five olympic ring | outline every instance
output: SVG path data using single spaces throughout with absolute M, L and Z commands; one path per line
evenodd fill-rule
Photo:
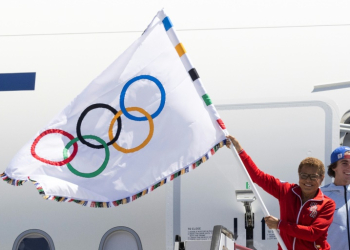
M 82 137 L 85 139 L 94 139 L 100 143 L 102 144 L 102 145 L 105 149 L 105 154 L 106 156 L 104 161 L 99 169 L 91 173 L 84 173 L 80 172 L 73 167 L 70 163 L 67 163 L 67 166 L 70 171 L 78 176 L 89 178 L 94 177 L 100 174 L 106 167 L 108 163 L 109 159 L 109 155 L 110 155 L 108 146 L 107 145 L 102 139 L 96 136 L 88 135 Z M 79 139 L 80 138 L 75 138 L 69 142 L 65 147 L 64 151 L 63 152 L 64 159 L 67 159 L 67 152 L 73 143 L 76 143 Z
M 45 135 L 53 133 L 57 133 L 65 135 L 67 137 L 72 140 L 74 139 L 74 136 L 73 136 L 67 132 L 57 129 L 50 129 L 41 133 L 34 141 L 31 147 L 31 152 L 32 156 L 38 160 L 51 165 L 60 166 L 64 165 L 71 161 L 74 158 L 78 151 L 78 147 L 77 143 L 74 143 L 74 148 L 73 152 L 70 157 L 62 161 L 56 162 L 48 160 L 45 159 L 38 156 L 35 151 L 36 145 L 38 144 L 39 140 L 43 138 Z
M 67 165 L 68 169 L 74 174 L 81 177 L 88 178 L 95 177 L 102 173 L 107 166 L 110 156 L 110 152 L 108 146 L 112 145 L 117 150 L 123 153 L 133 153 L 145 147 L 150 141 L 154 132 L 154 126 L 153 119 L 159 115 L 163 109 L 165 104 L 166 94 L 163 86 L 157 78 L 149 75 L 140 75 L 129 80 L 124 86 L 121 92 L 120 99 L 120 111 L 118 111 L 109 105 L 100 103 L 91 105 L 82 112 L 77 122 L 76 130 L 77 136 L 76 138 L 67 132 L 59 129 L 49 129 L 41 133 L 34 141 L 31 147 L 31 154 L 36 159 L 47 164 L 58 166 Z M 135 82 L 142 79 L 149 80 L 156 84 L 160 91 L 161 95 L 160 105 L 156 112 L 151 115 L 143 109 L 138 107 L 133 107 L 125 108 L 125 98 L 126 92 L 130 85 Z M 93 135 L 81 135 L 81 125 L 85 116 L 90 111 L 98 108 L 105 108 L 111 111 L 114 115 L 109 127 L 108 132 L 109 142 L 107 143 L 102 139 Z M 148 120 L 150 130 L 148 136 L 140 145 L 130 149 L 123 148 L 116 143 L 120 135 L 122 126 L 121 115 L 123 114 L 131 120 L 140 121 L 144 121 Z M 96 149 L 105 149 L 105 159 L 100 167 L 96 171 L 89 173 L 84 173 L 77 170 L 70 164 L 78 152 L 77 140 L 89 147 Z M 36 154 L 35 149 L 39 141 L 45 136 L 53 133 L 62 134 L 71 140 L 65 147 L 63 150 L 63 161 L 51 161 L 41 157 Z M 130 114 L 129 111 L 137 111 L 145 116 L 142 117 L 137 117 Z M 99 145 L 92 144 L 84 139 L 92 139 L 101 144 Z M 68 150 L 73 144 L 73 153 L 68 157 Z M 113 133 L 113 128 L 117 120 L 118 127 L 114 135 Z
M 139 150 L 148 144 L 152 137 L 153 136 L 154 126 L 152 117 L 146 111 L 141 108 L 135 107 L 129 107 L 131 108 L 126 108 L 127 111 L 137 111 L 145 115 L 145 118 L 148 119 L 149 123 L 150 130 L 149 134 L 143 143 L 136 147 L 135 148 L 127 149 L 120 147 L 117 143 L 113 143 L 113 147 L 119 151 L 123 152 L 124 153 L 130 153 L 135 152 Z M 110 139 L 113 138 L 113 130 L 112 130 L 116 119 L 120 119 L 121 114 L 123 114 L 122 110 L 121 112 L 120 110 L 114 117 L 111 122 L 109 129 L 109 133 L 108 134 Z
M 146 79 L 154 82 L 158 87 L 161 93 L 161 102 L 159 107 L 157 111 L 153 114 L 151 116 L 153 119 L 158 116 L 164 107 L 165 103 L 165 91 L 160 81 L 154 77 L 147 75 L 141 75 L 130 80 L 125 84 L 121 92 L 120 101 L 120 108 L 126 117 L 132 120 L 139 121 L 144 121 L 148 119 L 145 117 L 136 117 L 128 113 L 125 107 L 124 101 L 125 97 L 126 91 L 130 85 L 134 82 L 142 79 Z
M 99 149 L 105 147 L 102 145 L 95 145 L 88 142 L 87 142 L 81 134 L 81 125 L 84 118 L 88 112 L 94 109 L 99 108 L 104 108 L 109 109 L 115 116 L 117 113 L 117 111 L 112 107 L 106 104 L 95 104 L 91 105 L 83 111 L 78 120 L 76 128 L 77 136 L 82 143 L 92 148 L 96 148 Z M 121 130 L 122 125 L 121 123 L 121 119 L 119 116 L 118 121 L 118 128 L 115 136 L 109 139 L 112 140 L 108 143 L 106 144 L 109 146 L 114 143 L 116 142 L 119 137 Z

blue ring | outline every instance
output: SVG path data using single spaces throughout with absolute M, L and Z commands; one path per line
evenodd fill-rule
M 125 107 L 124 100 L 125 102 L 125 95 L 127 90 L 130 85 L 136 81 L 143 79 L 146 79 L 151 81 L 155 83 L 158 87 L 160 91 L 161 95 L 161 100 L 160 105 L 156 112 L 151 115 L 153 119 L 158 116 L 164 107 L 165 103 L 165 97 L 166 95 L 163 86 L 159 80 L 152 76 L 148 75 L 141 75 L 136 77 L 135 77 L 128 81 L 124 86 L 121 92 L 120 99 L 120 108 L 124 115 L 128 118 L 132 120 L 139 121 L 145 121 L 148 119 L 145 117 L 137 117 L 130 114 L 128 112 Z

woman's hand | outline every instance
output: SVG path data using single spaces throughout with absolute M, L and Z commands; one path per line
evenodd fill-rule
M 236 151 L 239 152 L 243 149 L 242 148 L 240 144 L 236 138 L 230 135 L 226 136 L 227 140 L 226 141 L 226 145 L 229 149 L 232 141 L 234 148 L 235 146 Z
M 278 229 L 279 219 L 275 217 L 270 215 L 271 216 L 267 216 L 264 218 L 265 222 L 269 229 Z

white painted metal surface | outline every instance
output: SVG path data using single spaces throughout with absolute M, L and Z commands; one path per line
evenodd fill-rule
M 4 171 L 14 154 L 43 126 L 81 91 L 139 36 L 158 10 L 165 7 L 175 26 L 181 39 L 209 94 L 230 132 L 236 136 L 261 169 L 287 181 L 297 182 L 296 167 L 305 156 L 316 156 L 328 164 L 330 151 L 339 145 L 339 119 L 350 109 L 349 102 L 350 88 L 335 89 L 310 94 L 316 85 L 347 82 L 350 78 L 350 29 L 349 2 L 313 1 L 307 2 L 299 0 L 288 3 L 277 1 L 267 1 L 262 5 L 260 1 L 228 1 L 222 2 L 202 1 L 198 9 L 198 1 L 181 0 L 173 3 L 155 0 L 134 2 L 106 1 L 89 1 L 83 3 L 68 1 L 53 4 L 46 1 L 32 1 L 0 2 L 0 73 L 37 72 L 35 91 L 0 92 L 0 172 Z M 28 183 L 21 187 L 13 187 L 5 183 L 0 183 L 0 211 L 2 215 L 0 249 L 11 249 L 17 237 L 27 229 L 39 229 L 49 234 L 53 241 L 56 249 L 76 249 L 97 250 L 104 234 L 113 227 L 126 226 L 132 229 L 139 235 L 144 250 L 172 250 L 174 234 L 182 235 L 184 240 L 204 240 L 210 238 L 213 225 L 221 224 L 233 231 L 233 219 L 238 218 L 238 244 L 245 246 L 244 209 L 242 203 L 236 201 L 234 189 L 246 189 L 247 182 L 228 149 L 220 149 L 214 157 L 194 171 L 179 178 L 130 204 L 111 209 L 92 209 L 73 204 L 58 203 L 41 199 L 34 187 Z M 252 203 L 255 215 L 254 244 L 257 249 L 275 249 L 277 242 L 265 227 L 265 240 L 262 241 L 261 210 L 257 203 Z M 276 200 L 258 188 L 271 215 L 278 215 L 278 205 Z

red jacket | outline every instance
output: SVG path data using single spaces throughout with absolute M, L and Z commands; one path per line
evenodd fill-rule
M 280 180 L 259 170 L 248 154 L 243 150 L 239 154 L 252 180 L 279 201 L 280 209 L 280 220 L 278 228 L 281 236 L 288 250 L 309 250 L 311 249 L 326 250 L 330 249 L 330 246 L 326 240 L 328 229 L 333 219 L 333 214 L 335 210 L 335 204 L 333 200 L 324 195 L 319 188 L 316 196 L 302 204 L 301 189 L 298 185 L 280 181 Z M 277 249 L 282 249 L 279 244 Z

